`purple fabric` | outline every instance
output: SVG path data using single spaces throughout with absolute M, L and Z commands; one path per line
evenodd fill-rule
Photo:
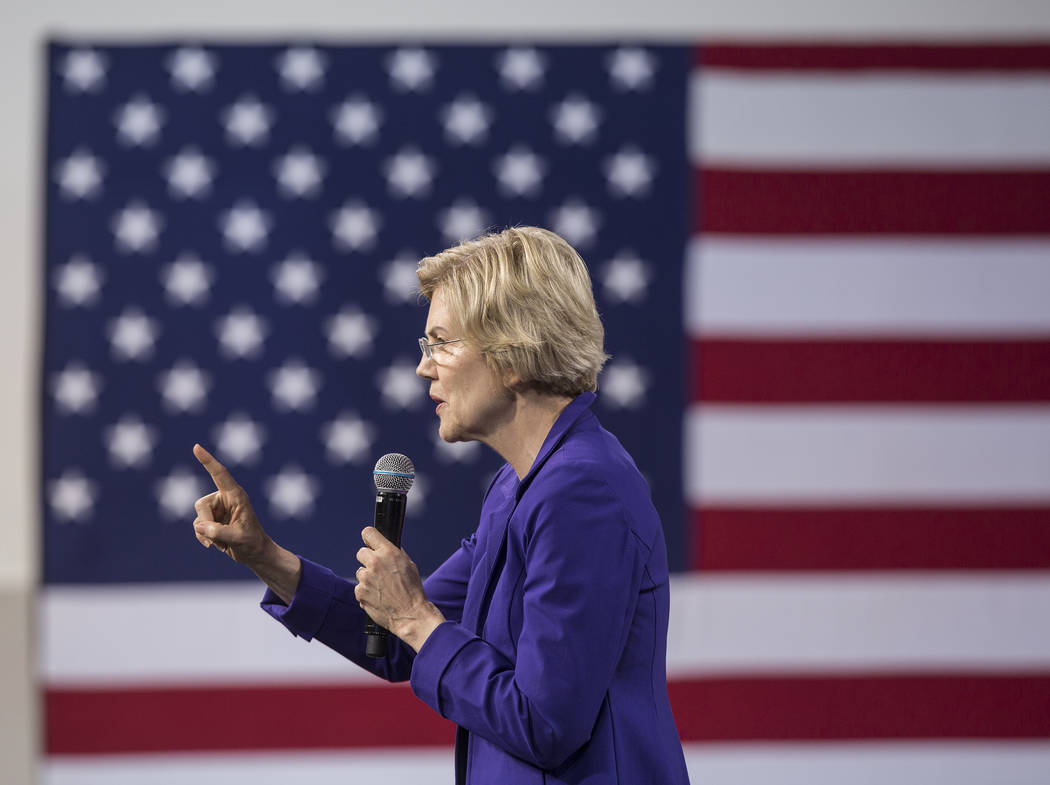
M 435 630 L 417 655 L 392 637 L 388 659 L 377 661 L 364 657 L 364 616 L 353 596 L 354 583 L 304 559 L 301 583 L 290 607 L 268 591 L 262 606 L 299 637 L 316 638 L 379 676 L 394 681 L 410 679 L 416 696 L 467 731 L 467 745 L 456 758 L 467 762 L 456 778 L 471 785 L 545 783 L 656 783 L 672 785 L 688 782 L 683 753 L 669 705 L 665 670 L 669 593 L 666 549 L 659 517 L 650 500 L 648 487 L 628 454 L 588 409 L 595 396 L 584 392 L 565 409 L 549 433 L 528 475 L 520 483 L 509 465 L 500 470 L 487 493 L 477 531 L 424 583 L 428 596 L 449 619 Z

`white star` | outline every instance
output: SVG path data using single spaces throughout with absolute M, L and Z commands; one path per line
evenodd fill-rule
M 564 144 L 585 144 L 591 142 L 595 137 L 600 120 L 600 112 L 599 107 L 582 96 L 573 94 L 569 96 L 561 103 L 555 106 L 551 111 L 551 120 L 553 124 L 556 138 Z
M 390 192 L 396 197 L 417 197 L 426 194 L 430 189 L 435 167 L 430 159 L 414 148 L 406 148 L 401 150 L 394 156 L 385 162 L 384 168 Z
M 382 117 L 381 109 L 362 96 L 354 95 L 332 109 L 330 118 L 333 124 L 337 141 L 349 145 L 368 144 L 375 140 Z
M 60 69 L 63 77 L 66 90 L 70 92 L 97 92 L 104 86 L 106 73 L 106 57 L 90 49 L 71 50 L 66 56 Z
M 620 254 L 605 265 L 601 272 L 604 298 L 613 304 L 628 302 L 637 304 L 645 298 L 647 287 L 651 276 L 647 265 L 633 253 L 627 252 Z
M 406 515 L 413 517 L 419 516 L 425 512 L 425 502 L 429 486 L 427 478 L 417 471 L 412 486 L 411 492 L 407 494 L 406 505 Z
M 330 216 L 329 227 L 333 234 L 333 242 L 338 249 L 347 251 L 368 249 L 374 245 L 381 220 L 379 214 L 361 202 L 354 201 L 346 203 Z
M 446 136 L 452 144 L 477 144 L 485 139 L 492 117 L 491 110 L 474 97 L 469 95 L 464 95 L 458 97 L 441 111 Z
M 314 478 L 306 474 L 296 466 L 287 466 L 267 481 L 265 487 L 272 510 L 278 516 L 288 518 L 300 518 L 309 515 L 313 510 L 319 484 Z
M 78 362 L 72 362 L 63 370 L 53 375 L 51 386 L 57 408 L 62 414 L 83 414 L 94 410 L 102 383 L 103 375 L 94 373 Z
M 118 360 L 145 360 L 152 355 L 155 341 L 159 333 L 158 321 L 145 316 L 140 309 L 132 307 L 124 310 L 121 315 L 109 323 L 108 332 L 111 344 L 111 351 Z
M 159 374 L 157 380 L 157 385 L 165 405 L 169 410 L 177 413 L 184 412 L 198 412 L 202 410 L 206 402 L 207 393 L 211 385 L 209 376 L 191 361 L 184 359 L 178 361 L 172 368 Z
M 155 493 L 161 513 L 164 517 L 173 520 L 191 519 L 195 515 L 194 502 L 208 492 L 207 486 L 201 478 L 199 472 L 194 472 L 184 467 L 178 467 L 155 484 Z
M 111 218 L 111 228 L 114 233 L 117 249 L 124 253 L 141 253 L 153 250 L 157 243 L 157 238 L 163 226 L 163 219 L 160 213 L 151 209 L 140 201 L 134 201 Z
M 415 372 L 416 364 L 406 360 L 399 360 L 379 371 L 377 375 L 377 382 L 384 405 L 389 408 L 406 409 L 418 407 L 426 396 L 426 386 L 424 382 Z
M 248 464 L 257 462 L 261 455 L 262 444 L 265 440 L 265 428 L 242 413 L 235 413 L 216 427 L 213 437 L 224 463 L 239 464 Z
M 474 203 L 468 200 L 460 199 L 447 209 L 439 211 L 438 216 L 439 229 L 442 233 L 447 244 L 450 245 L 479 236 L 490 222 L 486 213 Z
M 307 197 L 316 196 L 320 189 L 321 182 L 325 173 L 324 161 L 304 147 L 296 147 L 283 156 L 274 161 L 273 169 L 281 194 L 287 197 Z
M 147 95 L 137 95 L 121 107 L 116 112 L 114 119 L 118 132 L 118 140 L 125 145 L 134 146 L 149 146 L 156 142 L 164 116 L 164 111 L 159 105 L 152 103 Z
M 605 160 L 604 169 L 612 195 L 634 197 L 641 196 L 648 192 L 654 173 L 655 165 L 651 159 L 636 148 L 631 147 L 622 149 L 613 156 Z
M 529 47 L 517 47 L 508 49 L 497 56 L 497 64 L 500 74 L 500 78 L 505 88 L 515 90 L 535 90 L 542 84 L 545 68 L 545 58 L 537 49 Z
M 173 87 L 180 92 L 203 92 L 212 87 L 217 60 L 216 56 L 199 47 L 183 47 L 176 50 L 169 58 L 167 63 Z
M 612 83 L 616 89 L 628 91 L 646 89 L 651 85 L 655 71 L 656 65 L 654 57 L 646 50 L 636 47 L 620 47 L 608 56 L 607 63 Z
M 578 200 L 571 200 L 552 212 L 551 223 L 555 232 L 561 235 L 573 246 L 586 246 L 593 242 L 600 219 L 599 212 Z
M 447 442 L 440 437 L 439 429 L 434 430 L 433 441 L 437 458 L 444 463 L 468 463 L 474 460 L 479 452 L 479 442 L 475 441 L 453 442 Z
M 602 373 L 600 384 L 600 393 L 603 402 L 612 408 L 637 408 L 644 403 L 648 382 L 648 374 L 646 370 L 629 359 L 620 359 L 609 364 Z
M 338 357 L 361 357 L 369 352 L 377 332 L 377 321 L 355 308 L 345 308 L 325 322 L 325 327 L 329 343 L 329 350 Z
M 282 84 L 286 89 L 296 91 L 313 91 L 318 89 L 321 85 L 325 71 L 326 57 L 318 50 L 311 47 L 294 47 L 284 51 L 277 59 L 276 64 L 280 74 Z
M 287 362 L 269 375 L 269 384 L 275 407 L 279 410 L 293 410 L 302 411 L 313 407 L 318 389 L 321 385 L 321 374 L 298 360 L 294 359 Z
M 216 321 L 215 332 L 218 338 L 221 352 L 229 359 L 258 357 L 262 352 L 264 339 L 268 331 L 267 322 L 248 307 L 240 306 Z
M 149 462 L 152 450 L 156 442 L 155 429 L 144 424 L 136 415 L 124 415 L 117 423 L 105 429 L 105 438 L 111 462 L 118 468 L 141 468 Z
M 397 304 L 415 302 L 420 292 L 419 282 L 416 274 L 418 257 L 410 252 L 404 252 L 396 258 L 390 261 L 380 268 L 380 277 L 383 284 L 385 297 L 388 302 Z
M 296 252 L 277 265 L 272 271 L 271 279 L 275 288 L 275 296 L 278 301 L 285 304 L 308 304 L 316 299 L 324 274 L 322 267 L 300 252 Z
M 436 67 L 436 60 L 433 55 L 421 48 L 402 48 L 395 51 L 387 60 L 389 75 L 395 89 L 401 92 L 424 91 L 431 85 Z
M 211 185 L 215 172 L 215 166 L 213 161 L 203 156 L 197 148 L 187 147 L 165 163 L 164 172 L 168 182 L 169 193 L 176 199 L 204 197 L 211 189 Z
M 322 436 L 326 446 L 329 462 L 334 464 L 359 463 L 367 458 L 377 430 L 353 412 L 342 412 L 335 420 L 324 425 L 322 429 Z
M 92 263 L 88 257 L 79 254 L 73 256 L 67 264 L 57 267 L 54 274 L 53 283 L 58 293 L 59 299 L 64 306 L 92 305 L 98 300 L 104 274 L 101 267 Z
M 239 146 L 258 146 L 265 142 L 274 118 L 272 110 L 253 96 L 247 94 L 225 110 L 222 116 L 229 142 Z
M 210 287 L 214 280 L 212 269 L 192 254 L 182 254 L 171 264 L 162 269 L 160 275 L 169 302 L 176 305 L 202 305 L 207 299 Z
M 103 162 L 84 149 L 77 149 L 72 155 L 56 164 L 54 177 L 60 188 L 63 198 L 74 200 L 79 199 L 89 199 L 98 195 L 101 191 L 101 184 L 105 169 Z
M 270 216 L 250 201 L 243 200 L 237 202 L 231 209 L 223 213 L 220 219 L 220 226 L 227 249 L 235 253 L 246 252 L 258 252 L 264 249 L 271 226 Z
M 529 149 L 521 146 L 515 146 L 507 153 L 496 160 L 493 167 L 501 192 L 508 196 L 532 196 L 538 193 L 545 171 L 544 162 Z
M 82 521 L 90 516 L 96 496 L 95 485 L 80 472 L 75 470 L 65 470 L 59 478 L 50 480 L 48 484 L 49 502 L 56 518 L 62 521 Z

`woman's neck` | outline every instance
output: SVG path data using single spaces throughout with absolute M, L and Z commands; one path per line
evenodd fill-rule
M 512 466 L 519 480 L 523 479 L 531 468 L 551 428 L 567 405 L 572 401 L 572 397 L 554 394 L 528 389 L 520 392 L 515 392 L 515 408 L 513 417 L 500 429 L 483 440 Z

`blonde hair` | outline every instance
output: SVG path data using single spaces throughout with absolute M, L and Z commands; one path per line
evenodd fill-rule
M 499 375 L 515 374 L 523 384 L 532 384 L 551 393 L 572 396 L 597 389 L 597 376 L 608 357 L 603 350 L 604 330 L 596 308 L 589 273 L 580 255 L 559 235 L 539 227 L 513 227 L 464 242 L 419 262 L 417 273 L 422 293 L 429 301 L 439 287 L 452 313 L 461 319 L 467 338 L 478 346 L 487 364 Z

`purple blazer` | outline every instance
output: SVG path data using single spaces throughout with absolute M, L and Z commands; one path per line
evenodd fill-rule
M 390 682 L 409 679 L 416 695 L 441 715 L 457 723 L 456 781 L 473 785 L 523 785 L 559 783 L 677 785 L 688 782 L 684 756 L 668 700 L 665 663 L 669 600 L 667 557 L 662 528 L 646 484 L 629 455 L 588 409 L 596 396 L 584 392 L 568 405 L 551 429 L 528 475 L 519 482 L 509 464 L 500 469 L 485 496 L 479 528 L 424 584 L 427 595 L 448 619 L 434 631 L 417 654 L 391 635 L 388 658 L 376 661 L 364 656 L 366 617 L 354 598 L 354 583 L 304 559 L 301 582 L 289 607 L 268 590 L 261 606 L 297 636 L 317 639 Z

